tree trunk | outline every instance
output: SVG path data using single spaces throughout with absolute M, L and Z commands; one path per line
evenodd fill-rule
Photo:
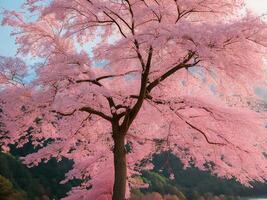
M 114 153 L 113 151 L 114 157 L 114 165 L 115 175 L 115 179 L 113 187 L 113 193 L 112 200 L 125 200 L 126 184 L 127 171 L 126 162 L 126 152 L 124 144 L 125 137 L 124 134 L 120 133 L 113 137 L 114 141 Z

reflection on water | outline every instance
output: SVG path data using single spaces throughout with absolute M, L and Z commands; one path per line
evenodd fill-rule
M 242 199 L 245 200 L 267 200 L 267 198 L 249 198 L 247 199 Z
M 267 200 L 267 197 L 240 197 L 239 200 Z

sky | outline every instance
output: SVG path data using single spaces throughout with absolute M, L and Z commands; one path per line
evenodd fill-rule
M 255 12 L 259 13 L 260 14 L 266 13 L 267 15 L 267 0 L 247 0 L 245 1 L 247 5 L 247 6 Z
M 3 27 L 1 24 L 0 29 L 0 55 L 5 56 L 14 56 L 16 53 L 16 48 L 17 50 L 15 43 L 14 38 L 11 38 L 10 35 L 12 29 L 9 27 Z M 3 9 L 5 9 L 18 10 L 23 2 L 23 0 L 0 0 L 0 21 L 2 21 L 3 15 L 2 16 Z

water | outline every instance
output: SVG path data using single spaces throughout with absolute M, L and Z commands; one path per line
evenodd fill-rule
M 246 199 L 242 199 L 245 200 L 267 200 L 267 198 L 248 198 Z

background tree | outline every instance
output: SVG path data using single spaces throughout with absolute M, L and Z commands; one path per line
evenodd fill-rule
M 1 146 L 6 151 L 8 143 L 22 146 L 29 141 L 41 150 L 23 158 L 27 165 L 36 165 L 53 157 L 60 159 L 64 157 L 74 160 L 74 168 L 66 174 L 66 181 L 76 178 L 84 180 L 80 187 L 75 187 L 65 199 L 106 199 L 121 200 L 129 196 L 129 187 L 142 187 L 134 182 L 132 176 L 141 170 L 151 168 L 150 160 L 153 153 L 170 150 L 181 159 L 185 166 L 192 164 L 201 169 L 207 169 L 216 175 L 228 178 L 236 177 L 240 182 L 249 185 L 252 180 L 264 181 L 267 177 L 267 162 L 264 154 L 267 140 L 264 115 L 248 109 L 248 100 L 254 97 L 253 87 L 258 84 L 264 84 L 264 59 L 266 59 L 266 24 L 261 18 L 245 12 L 243 0 L 126 0 L 120 1 L 103 0 L 54 0 L 47 2 L 36 0 L 26 0 L 24 6 L 28 13 L 33 13 L 33 18 L 29 19 L 22 13 L 6 10 L 3 24 L 13 26 L 20 55 L 29 55 L 41 58 L 42 62 L 36 66 L 37 77 L 30 84 L 22 85 L 24 73 L 19 70 L 15 73 L 20 79 L 13 79 L 12 68 L 21 66 L 11 59 L 14 64 L 10 65 L 6 64 L 9 58 L 1 58 L 1 81 L 4 85 L 1 95 L 1 118 L 3 129 L 1 133 Z M 88 43 L 93 52 L 88 52 Z M 96 45 L 91 42 L 99 40 Z

